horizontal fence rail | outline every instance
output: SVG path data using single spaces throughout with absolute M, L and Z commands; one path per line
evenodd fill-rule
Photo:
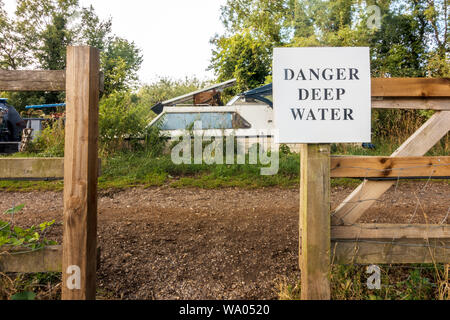
M 450 78 L 444 78 L 438 79 L 430 78 L 372 78 L 372 96 L 375 97 L 444 97 L 450 97 Z
M 397 98 L 390 105 L 384 107 L 394 108 L 399 101 L 398 98 L 450 98 L 450 79 L 446 78 L 439 79 L 425 78 L 372 78 L 372 96 L 379 98 Z M 66 74 L 65 70 L 0 70 L 0 91 L 65 91 Z M 428 109 L 426 105 L 430 104 L 429 109 L 448 110 L 447 106 L 439 106 L 444 103 L 437 101 L 427 101 L 421 109 Z M 100 90 L 103 91 L 104 75 L 100 72 Z M 410 100 L 405 105 L 412 105 L 411 108 L 417 109 L 421 108 Z M 384 104 L 378 101 L 374 101 L 378 105 L 387 105 L 385 100 Z
M 48 71 L 34 70 L 16 70 L 10 71 L 4 70 L 0 70 L 0 91 L 65 91 L 65 71 L 63 70 Z
M 0 272 L 7 273 L 35 273 L 58 272 L 62 272 L 62 260 L 63 250 L 61 245 L 57 245 L 53 246 L 49 246 L 33 251 L 28 250 L 25 248 L 16 248 L 0 247 Z M 100 266 L 101 256 L 101 248 L 98 246 L 96 258 L 98 267 Z
M 0 91 L 66 91 L 66 70 L 0 70 Z M 100 72 L 100 77 L 99 88 L 101 92 L 104 91 L 104 76 L 103 72 Z
M 332 259 L 334 264 L 413 264 L 450 263 L 450 239 L 401 239 L 395 240 L 389 239 L 333 240 L 331 245 Z
M 63 179 L 64 175 L 64 158 L 0 158 L 0 179 Z
M 350 226 L 332 226 L 332 240 L 339 240 L 370 239 L 416 239 L 420 238 L 425 239 L 432 239 L 445 238 L 450 239 L 450 225 L 422 225 L 400 224 L 358 224 Z
M 445 177 L 450 177 L 450 156 L 436 157 L 381 157 L 349 156 L 336 156 L 331 158 L 331 177 L 336 178 L 398 178 L 407 177 L 422 178 Z
M 55 179 L 60 180 L 64 179 L 64 158 L 0 158 L 0 180 L 51 180 Z M 101 176 L 101 159 L 98 160 L 99 168 L 98 176 Z
M 7 273 L 7 272 L 16 273 L 33 273 L 56 272 L 62 272 L 62 246 L 49 246 L 35 251 L 30 251 L 23 248 L 19 248 L 7 250 L 7 248 L 0 248 L 0 272 Z
M 372 100 L 372 109 L 404 109 L 427 110 L 446 111 L 450 111 L 450 98 L 405 98 L 374 97 Z

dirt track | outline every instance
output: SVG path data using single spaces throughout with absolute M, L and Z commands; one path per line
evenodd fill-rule
M 274 188 L 254 190 L 228 189 L 222 190 L 178 189 L 163 187 L 144 190 L 136 189 L 118 192 L 103 192 L 99 199 L 99 236 L 102 253 L 101 265 L 98 275 L 98 285 L 102 294 L 121 299 L 273 299 L 277 297 L 277 286 L 281 280 L 287 278 L 292 281 L 300 275 L 297 267 L 298 251 L 298 223 L 299 191 Z M 414 212 L 418 212 L 412 223 L 425 223 L 425 212 L 429 223 L 441 223 L 450 208 L 450 184 L 446 182 L 432 182 L 420 193 L 426 182 L 406 182 L 388 192 L 382 200 L 363 217 L 363 222 L 408 223 Z M 0 213 L 16 204 L 26 204 L 25 211 L 16 218 L 19 224 L 26 226 L 55 218 L 58 223 L 52 230 L 50 236 L 60 242 L 62 231 L 62 194 L 50 192 L 28 193 L 2 193 L 0 195 Z M 351 188 L 333 188 L 332 201 L 334 207 L 351 192 Z M 416 210 L 419 198 L 421 206 Z

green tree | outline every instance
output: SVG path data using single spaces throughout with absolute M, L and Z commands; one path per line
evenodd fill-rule
M 214 69 L 218 77 L 218 81 L 225 81 L 233 78 L 237 78 L 237 84 L 234 89 L 238 92 L 242 92 L 258 86 L 265 83 L 267 77 L 270 73 L 271 65 L 271 52 L 273 48 L 273 43 L 268 42 L 254 35 L 249 30 L 245 30 L 241 33 L 238 33 L 230 37 L 220 37 L 213 40 L 217 48 L 213 53 L 210 68 Z
M 102 21 L 97 15 L 92 5 L 90 7 L 81 9 L 81 21 L 75 33 L 79 35 L 78 41 L 97 48 L 103 51 L 111 40 L 113 38 L 112 33 L 112 19 L 110 18 Z
M 115 91 L 123 91 L 133 88 L 137 82 L 138 78 L 137 73 L 139 70 L 143 61 L 141 50 L 136 46 L 134 42 L 130 42 L 125 39 L 116 37 L 107 43 L 105 50 L 102 52 L 101 59 L 102 68 L 105 75 L 105 94 L 107 95 Z
M 114 36 L 111 31 L 112 23 L 111 19 L 101 20 L 97 15 L 93 7 L 81 8 L 77 0 L 17 0 L 16 17 L 14 21 L 8 17 L 0 0 L 0 67 L 4 69 L 15 69 L 31 67 L 49 70 L 66 69 L 66 47 L 70 45 L 90 45 L 101 49 L 101 66 L 105 75 L 105 94 L 107 95 L 115 91 L 127 90 L 133 87 L 138 79 L 137 73 L 142 63 L 142 56 L 140 51 L 134 43 Z M 54 103 L 64 101 L 64 93 L 9 93 L 5 95 L 11 99 L 10 103 L 22 109 L 26 104 L 47 103 Z
M 270 67 L 267 61 L 271 61 L 272 47 L 280 46 L 371 46 L 373 76 L 386 77 L 407 77 L 446 76 L 449 72 L 449 34 L 448 30 L 449 14 L 446 0 L 330 0 L 284 0 L 280 1 L 262 0 L 229 0 L 222 8 L 222 19 L 226 32 L 222 35 L 216 35 L 212 41 L 215 47 L 212 53 L 212 67 L 219 78 L 235 77 L 240 78 L 251 87 L 258 84 L 263 76 L 256 77 L 248 70 L 253 70 L 256 74 L 265 69 L 265 76 L 270 76 Z M 367 8 L 371 5 L 377 5 L 381 10 L 382 17 L 380 30 L 372 29 L 368 24 L 369 14 Z M 250 49 L 255 54 L 245 55 L 252 45 L 259 47 Z M 238 43 L 248 50 L 236 50 Z
M 158 103 L 193 92 L 202 88 L 206 87 L 209 83 L 201 81 L 195 78 L 192 79 L 186 78 L 183 80 L 174 80 L 167 78 L 161 78 L 156 81 L 150 84 L 141 87 L 136 95 L 140 98 L 140 103 L 147 106 L 149 108 Z
M 27 54 L 26 45 L 23 40 L 23 39 L 17 31 L 17 28 L 15 24 L 8 16 L 4 8 L 4 4 L 2 0 L 0 0 L 0 69 L 10 69 L 14 70 L 24 66 L 29 63 L 29 59 Z
M 238 91 L 256 87 L 270 80 L 273 46 L 284 46 L 306 47 L 315 46 L 367 46 L 371 47 L 372 73 L 373 77 L 450 77 L 449 24 L 448 0 L 283 0 L 279 1 L 263 0 L 228 0 L 222 8 L 222 21 L 225 27 L 225 33 L 214 37 L 212 42 L 215 46 L 212 53 L 211 66 L 221 81 L 233 77 L 238 79 Z M 409 134 L 428 117 L 429 113 L 414 111 L 388 110 L 375 110 L 374 115 L 374 132 L 379 137 L 388 137 L 402 132 Z M 377 5 L 381 12 L 381 28 L 377 29 L 368 24 L 371 13 L 367 7 L 372 5 Z

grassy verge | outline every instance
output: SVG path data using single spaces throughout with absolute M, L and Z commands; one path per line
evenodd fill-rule
M 136 187 L 147 188 L 157 186 L 168 185 L 175 188 L 194 187 L 210 189 L 232 187 L 252 189 L 256 188 L 271 187 L 294 188 L 298 186 L 300 167 L 300 158 L 298 154 L 286 153 L 280 154 L 279 173 L 273 176 L 261 176 L 262 164 L 249 165 L 248 158 L 245 165 L 209 165 L 205 164 L 199 165 L 177 165 L 173 163 L 169 155 L 155 157 L 151 151 L 127 152 L 120 153 L 103 160 L 102 175 L 99 180 L 99 189 L 124 189 Z M 63 181 L 0 181 L 0 190 L 10 192 L 51 191 L 61 191 L 63 187 Z M 391 154 L 398 148 L 397 144 L 382 142 L 376 144 L 377 149 L 366 149 L 349 145 L 333 145 L 333 154 L 340 155 L 355 155 L 378 156 Z M 356 179 L 332 179 L 332 186 L 344 186 L 353 187 L 358 185 L 360 181 Z M 449 151 L 447 147 L 438 145 L 427 155 L 448 155 Z M 13 157 L 35 157 L 40 155 L 32 154 L 17 154 Z
M 103 161 L 102 175 L 99 179 L 99 189 L 125 189 L 137 187 L 146 188 L 165 185 L 175 188 L 193 187 L 209 189 L 233 187 L 251 189 L 269 187 L 293 188 L 298 186 L 300 166 L 299 154 L 280 155 L 280 169 L 278 175 L 268 176 L 263 176 L 259 173 L 263 165 L 225 165 L 174 165 L 169 156 L 154 158 L 150 157 L 145 153 L 122 153 Z M 63 181 L 9 181 L 0 181 L 0 190 L 10 192 L 57 191 L 63 191 Z M 342 185 L 355 186 L 360 182 L 354 179 L 336 179 L 332 181 L 333 185 Z
M 450 300 L 450 286 L 448 270 L 446 270 L 444 265 L 425 265 L 395 266 L 380 266 L 381 270 L 381 290 L 370 290 L 367 285 L 367 280 L 370 275 L 366 274 L 367 267 L 363 266 L 334 266 L 332 271 L 331 284 L 332 300 Z M 301 296 L 301 287 L 299 281 L 289 282 L 288 280 L 284 280 L 279 283 L 279 299 L 284 300 L 299 300 Z

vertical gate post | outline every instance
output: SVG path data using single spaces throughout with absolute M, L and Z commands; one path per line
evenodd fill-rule
M 331 235 L 330 200 L 330 145 L 324 144 L 303 144 L 301 147 L 301 175 L 300 198 L 300 257 L 301 279 L 301 294 L 302 300 L 331 300 L 331 295 L 330 291 Z
M 95 48 L 84 46 L 67 48 L 66 93 L 67 110 L 65 136 L 64 189 L 64 220 L 63 259 L 62 263 L 63 269 L 62 300 L 94 300 L 96 296 L 96 259 L 97 237 L 97 196 L 98 162 L 98 124 L 99 90 L 99 51 Z

